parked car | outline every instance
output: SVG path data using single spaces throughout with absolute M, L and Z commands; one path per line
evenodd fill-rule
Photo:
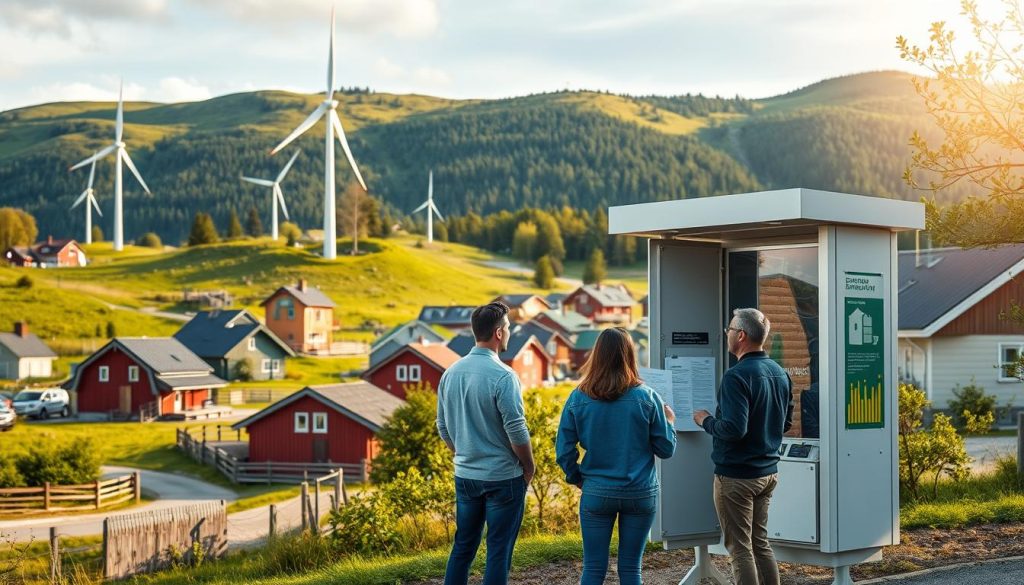
M 5 432 L 11 429 L 15 425 L 16 417 L 14 410 L 1 403 L 0 404 L 0 432 Z
M 53 415 L 58 414 L 63 417 L 67 417 L 70 412 L 70 399 L 66 390 L 59 388 L 47 388 L 45 389 L 27 389 L 20 392 L 14 397 L 14 409 L 17 415 L 46 419 Z

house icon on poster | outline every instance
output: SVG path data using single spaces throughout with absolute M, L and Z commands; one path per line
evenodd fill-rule
M 867 319 L 870 323 L 870 318 L 857 307 L 848 317 L 848 333 L 849 337 L 848 342 L 849 345 L 862 345 L 865 339 L 864 332 L 865 320 Z

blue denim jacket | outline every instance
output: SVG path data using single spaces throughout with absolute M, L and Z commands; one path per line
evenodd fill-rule
M 577 389 L 573 390 L 563 408 L 556 444 L 557 461 L 565 473 L 568 484 L 582 485 L 584 493 L 608 497 L 629 498 L 649 497 L 658 493 L 658 482 L 654 467 L 654 457 L 667 458 L 672 456 L 676 447 L 676 433 L 666 420 L 661 398 L 649 387 L 642 385 L 631 388 L 616 401 L 595 400 Z M 578 460 L 581 447 L 585 452 L 582 461 Z

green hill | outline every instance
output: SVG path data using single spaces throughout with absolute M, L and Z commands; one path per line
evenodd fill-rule
M 899 178 L 910 152 L 906 142 L 912 130 L 934 131 L 905 73 L 876 72 L 826 80 L 777 97 L 759 100 L 699 96 L 622 96 L 596 92 L 560 92 L 497 100 L 452 100 L 423 96 L 351 92 L 338 94 L 341 114 L 354 152 L 373 193 L 400 216 L 409 213 L 424 197 L 427 170 L 434 169 L 437 201 L 445 215 L 567 205 L 588 209 L 614 204 L 797 186 L 917 199 Z M 125 138 L 133 158 L 154 194 L 146 197 L 132 177 L 125 178 L 126 238 L 155 230 L 168 244 L 181 242 L 196 211 L 211 212 L 222 229 L 232 207 L 242 213 L 252 205 L 269 216 L 267 192 L 238 180 L 239 174 L 273 177 L 284 163 L 288 152 L 270 158 L 267 152 L 315 107 L 322 97 L 261 90 L 184 104 L 128 103 Z M 67 210 L 86 182 L 86 170 L 67 174 L 66 167 L 111 142 L 115 104 L 75 102 L 35 106 L 0 113 L 0 198 L 5 204 L 23 207 L 37 216 L 42 234 L 81 236 L 83 216 Z M 289 210 L 302 227 L 319 227 L 321 222 L 323 125 L 291 146 L 304 150 L 284 185 Z M 112 163 L 99 164 L 96 189 L 104 211 L 112 210 Z M 342 158 L 338 158 L 339 193 L 351 176 Z M 110 235 L 109 214 L 98 222 Z

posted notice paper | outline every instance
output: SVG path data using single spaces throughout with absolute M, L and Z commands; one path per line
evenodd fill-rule
M 698 410 L 706 410 L 711 413 L 715 412 L 716 405 L 715 392 L 715 359 L 710 357 L 667 357 L 665 361 L 665 369 L 640 368 L 640 375 L 644 382 L 658 393 L 665 403 L 669 404 L 676 413 L 675 430 L 680 431 L 703 431 L 693 420 L 693 413 Z

